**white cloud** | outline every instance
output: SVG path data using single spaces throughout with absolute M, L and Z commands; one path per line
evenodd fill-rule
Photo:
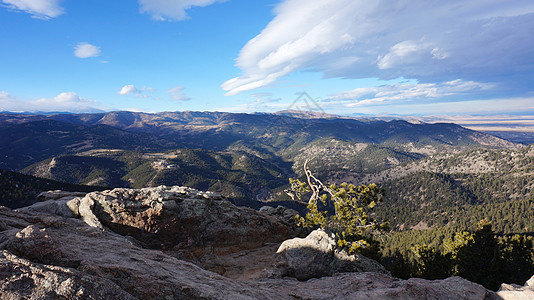
M 534 2 L 530 0 L 505 1 L 501 0 L 440 1 L 414 0 L 410 1 L 318 0 L 284 0 L 274 10 L 276 15 L 263 31 L 244 46 L 236 60 L 236 66 L 242 70 L 242 75 L 224 82 L 221 86 L 230 95 L 269 85 L 286 75 L 299 70 L 321 71 L 325 77 L 364 78 L 377 77 L 383 79 L 403 77 L 428 82 L 441 82 L 460 78 L 467 81 L 487 82 L 494 78 L 510 82 L 516 78 L 512 75 L 522 71 L 523 80 L 534 77 L 534 40 L 531 35 L 534 29 Z
M 410 63 L 416 63 L 429 53 L 436 52 L 433 50 L 439 48 L 435 48 L 431 51 L 428 50 L 433 47 L 432 43 L 428 43 L 423 41 L 413 41 L 409 40 L 398 43 L 392 47 L 388 53 L 384 57 L 379 56 L 377 60 L 377 67 L 380 69 L 388 69 L 405 64 Z
M 123 95 L 133 95 L 138 98 L 150 98 L 153 96 L 150 94 L 156 91 L 153 88 L 144 86 L 143 87 L 139 89 L 134 85 L 126 85 L 121 88 L 121 90 L 116 94 Z
M 59 5 L 60 0 L 1 0 L 8 8 L 25 12 L 33 15 L 33 17 L 41 19 L 48 19 L 56 17 L 64 13 L 64 9 Z
M 117 93 L 120 95 L 127 95 L 135 93 L 138 93 L 138 89 L 133 85 L 126 85 L 121 88 L 121 90 Z
M 76 57 L 81 58 L 87 58 L 100 56 L 101 52 L 100 47 L 87 43 L 83 42 L 85 43 L 79 43 L 75 46 L 75 50 L 74 53 Z
M 450 96 L 456 96 L 469 93 L 485 91 L 492 89 L 493 85 L 471 81 L 465 81 L 458 79 L 456 80 L 439 83 L 405 83 L 391 84 L 373 87 L 359 88 L 352 90 L 333 94 L 328 98 L 323 100 L 332 104 L 336 103 L 349 107 L 382 104 L 403 101 L 407 101 L 435 99 Z
M 172 0 L 139 0 L 140 10 L 142 13 L 146 13 L 152 16 L 153 19 L 162 21 L 167 20 L 184 20 L 189 18 L 186 11 L 194 6 L 203 7 L 211 5 L 217 2 L 223 2 L 227 0 Z
M 39 111 L 48 112 L 91 112 L 102 111 L 99 109 L 94 107 L 98 105 L 96 101 L 80 97 L 80 96 L 73 92 L 67 92 L 61 93 L 52 98 L 42 98 L 35 100 L 27 100 L 14 97 L 4 91 L 0 91 L 0 111 L 16 111 L 35 112 Z
M 167 90 L 167 92 L 172 99 L 178 101 L 187 101 L 191 99 L 190 97 L 186 96 L 183 92 L 183 91 L 185 88 L 181 86 L 177 86 Z
M 79 97 L 75 92 L 63 92 L 53 98 L 42 98 L 34 101 L 35 104 L 44 105 L 53 105 L 61 107 L 74 106 L 81 104 L 95 103 L 95 101 Z
M 13 97 L 8 93 L 4 91 L 0 91 L 0 111 L 24 111 L 24 109 L 20 109 L 20 107 L 16 107 L 24 103 L 22 103 Z

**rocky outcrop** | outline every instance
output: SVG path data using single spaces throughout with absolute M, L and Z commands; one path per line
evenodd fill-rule
M 109 229 L 119 234 L 133 237 L 146 248 L 173 250 L 190 257 L 201 257 L 207 254 L 226 254 L 260 247 L 266 243 L 280 242 L 295 235 L 295 227 L 287 216 L 294 212 L 276 208 L 274 212 L 264 213 L 245 207 L 237 207 L 216 193 L 200 191 L 185 187 L 169 187 L 161 186 L 154 188 L 134 189 L 118 188 L 106 191 L 89 193 L 82 197 L 76 197 L 72 194 L 55 191 L 41 194 L 42 200 L 52 199 L 19 210 L 25 212 L 42 212 L 68 217 L 78 216 L 90 226 L 102 229 Z M 283 215 L 277 217 L 277 212 Z M 279 217 L 286 217 L 286 221 Z
M 199 225 L 196 231 L 180 230 L 180 239 L 190 240 L 192 246 L 176 245 L 184 251 L 194 251 L 204 237 L 208 239 L 204 247 L 217 249 L 217 243 L 223 243 L 222 249 L 229 249 L 240 240 L 239 234 L 258 238 L 257 244 L 264 244 L 272 230 L 284 223 L 275 217 L 232 206 L 215 195 L 182 188 L 162 188 L 139 190 L 117 190 L 89 194 L 85 197 L 68 200 L 58 200 L 55 207 L 51 201 L 46 205 L 14 211 L 0 206 L 0 299 L 7 299 L 215 299 L 367 299 L 492 299 L 496 295 L 479 285 L 457 277 L 432 281 L 420 279 L 399 280 L 377 268 L 374 272 L 344 273 L 301 282 L 289 277 L 268 278 L 262 274 L 261 260 L 244 260 L 232 266 L 231 262 L 245 256 L 263 258 L 268 265 L 268 253 L 274 252 L 278 244 L 268 244 L 262 248 L 244 250 L 226 255 L 226 260 L 217 262 L 216 251 L 202 257 L 213 257 L 212 266 L 225 268 L 226 277 L 201 268 L 196 265 L 177 258 L 173 250 L 147 249 L 153 237 L 165 231 L 163 224 L 178 224 L 183 220 Z M 361 271 L 363 258 L 354 256 L 351 268 L 339 267 L 337 260 L 346 260 L 343 255 L 335 252 L 323 264 L 338 267 L 337 272 Z M 330 235 L 316 231 L 306 240 L 320 250 L 331 246 Z M 293 240 L 281 247 L 280 258 L 297 248 Z M 68 217 L 59 210 L 49 209 L 63 205 L 70 209 L 75 217 Z M 247 267 L 251 272 L 243 272 L 244 265 L 259 261 L 255 268 Z M 220 240 L 236 234 L 232 242 Z M 142 197 L 150 197 L 152 203 Z M 147 236 L 150 242 L 142 241 Z M 219 233 L 223 237 L 213 237 Z M 307 263 L 303 257 L 300 262 Z M 168 221 L 174 218 L 176 223 Z M 205 224 L 203 218 L 210 221 Z
M 110 231 L 104 231 L 88 225 L 81 220 L 47 215 L 28 214 L 10 211 L 0 207 L 0 218 L 6 225 L 6 229 L 0 232 L 0 248 L 13 255 L 15 261 L 20 258 L 30 262 L 33 267 L 46 270 L 51 266 L 60 268 L 62 279 L 78 283 L 83 280 L 90 290 L 99 290 L 101 282 L 114 283 L 117 287 L 117 295 L 121 292 L 126 295 L 124 299 L 260 299 L 263 293 L 275 300 L 278 294 L 267 289 L 258 291 L 256 287 L 234 282 L 227 278 L 204 270 L 191 263 L 179 260 L 158 250 L 145 249 L 137 245 L 131 238 L 125 237 Z M 57 272 L 49 272 L 44 274 L 43 282 L 56 282 L 54 278 Z M 32 292 L 28 293 L 38 295 L 39 283 L 23 286 Z M 6 275 L 0 279 L 0 286 L 7 285 L 13 279 Z M 15 263 L 5 260 L 7 270 L 19 268 Z M 113 297 L 98 296 L 93 299 L 122 299 Z M 61 284 L 58 280 L 56 284 L 47 288 L 55 290 Z M 29 270 L 27 277 L 38 276 L 33 270 Z M 221 291 L 227 291 L 228 295 L 221 297 Z M 8 293 L 4 289 L 1 293 Z
M 515 284 L 502 284 L 500 288 L 497 292 L 498 296 L 505 300 L 521 300 L 534 299 L 534 275 L 526 282 L 524 286 L 520 286 Z
M 309 234 L 306 238 L 296 238 L 284 241 L 278 249 L 278 271 L 280 275 L 293 277 L 299 280 L 307 280 L 311 278 L 318 278 L 344 272 L 373 272 L 386 274 L 390 274 L 382 265 L 375 261 L 358 254 L 349 255 L 346 251 L 337 249 L 336 244 L 335 235 L 326 233 L 323 229 L 318 229 Z
M 134 189 L 119 188 L 107 191 L 89 193 L 76 204 L 79 208 L 78 214 L 92 226 L 102 227 L 99 223 L 117 233 L 133 237 L 146 247 L 157 249 L 174 250 L 185 250 L 199 256 L 212 253 L 221 254 L 233 253 L 245 249 L 257 248 L 268 242 L 280 242 L 293 236 L 291 224 L 284 222 L 279 218 L 258 212 L 252 209 L 243 207 L 237 207 L 216 193 L 199 191 L 194 189 L 183 187 L 169 187 L 161 186 L 156 188 Z
M 129 238 L 110 231 L 103 231 L 77 219 L 43 214 L 16 212 L 0 207 L 0 219 L 4 225 L 0 234 L 0 286 L 0 299 L 53 299 L 57 298 L 82 299 L 285 299 L 449 299 L 491 299 L 495 295 L 481 286 L 460 278 L 432 281 L 420 279 L 400 280 L 383 273 L 346 273 L 303 282 L 285 278 L 254 281 L 236 281 L 202 269 L 193 264 L 178 259 L 160 250 L 143 249 Z

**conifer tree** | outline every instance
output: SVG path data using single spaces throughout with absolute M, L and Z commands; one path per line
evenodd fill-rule
M 315 177 L 308 168 L 308 160 L 304 164 L 307 182 L 303 182 L 297 179 L 290 179 L 292 189 L 286 192 L 296 201 L 303 203 L 302 197 L 309 194 L 309 199 L 307 203 L 308 213 L 303 217 L 296 215 L 297 225 L 309 228 L 321 228 L 335 234 L 338 247 L 347 249 L 350 253 L 359 252 L 372 258 L 378 259 L 380 246 L 376 237 L 383 235 L 388 229 L 388 222 L 379 222 L 374 219 L 373 212 L 378 203 L 382 201 L 383 191 L 374 184 L 358 186 L 351 184 L 343 183 L 338 186 L 334 184 L 325 184 Z M 333 214 L 328 213 L 328 207 L 333 208 Z

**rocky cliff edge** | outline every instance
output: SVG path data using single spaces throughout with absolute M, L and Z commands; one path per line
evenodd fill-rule
M 497 295 L 481 286 L 458 277 L 432 281 L 420 279 L 401 280 L 392 277 L 382 268 L 361 258 L 347 258 L 340 253 L 326 254 L 320 246 L 311 257 L 297 256 L 299 245 L 307 244 L 305 252 L 314 247 L 308 244 L 313 239 L 329 247 L 328 237 L 318 232 L 307 241 L 294 240 L 279 248 L 281 241 L 294 237 L 298 233 L 289 222 L 278 216 L 235 206 L 218 195 L 181 187 L 160 187 L 137 190 L 121 189 L 90 193 L 82 197 L 63 196 L 17 210 L 0 207 L 0 299 L 297 299 L 498 299 Z M 208 270 L 210 265 L 216 272 L 218 259 L 230 266 L 232 262 L 238 263 L 242 253 L 257 253 L 241 263 L 250 270 L 255 261 L 264 262 L 265 268 L 256 277 L 236 276 L 236 269 L 224 276 Z M 300 261 L 318 261 L 316 257 L 326 257 L 326 262 L 340 267 L 337 271 L 296 279 L 293 273 L 301 272 L 294 265 Z M 357 267 L 346 265 L 351 259 Z

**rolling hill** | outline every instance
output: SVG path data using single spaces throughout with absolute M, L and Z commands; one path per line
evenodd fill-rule
M 109 149 L 123 149 L 145 151 L 153 151 L 177 146 L 177 143 L 159 138 L 145 133 L 138 133 L 126 131 L 105 125 L 97 125 L 85 126 L 48 119 L 14 124 L 1 124 L 0 129 L 0 158 L 0 168 L 15 170 L 19 170 L 33 163 L 59 155 L 104 148 Z
M 96 185 L 112 187 L 131 187 L 138 188 L 165 185 L 180 185 L 194 187 L 199 189 L 219 192 L 229 197 L 239 200 L 253 199 L 258 200 L 266 200 L 272 198 L 273 190 L 287 183 L 287 178 L 293 176 L 290 165 L 281 161 L 274 163 L 270 161 L 243 151 L 232 151 L 220 152 L 198 149 L 179 149 L 163 152 L 147 152 L 143 153 L 136 151 L 102 149 L 88 151 L 74 155 L 63 155 L 47 159 L 24 168 L 21 172 L 45 178 L 81 184 Z

